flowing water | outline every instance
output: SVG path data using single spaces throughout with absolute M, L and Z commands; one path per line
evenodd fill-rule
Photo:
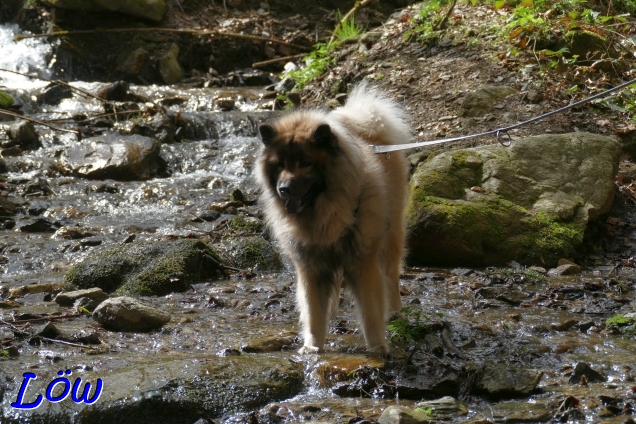
M 36 126 L 44 147 L 9 159 L 12 171 L 1 176 L 3 193 L 23 203 L 14 228 L 0 231 L 0 278 L 3 294 L 20 285 L 32 283 L 62 283 L 64 272 L 94 250 L 120 243 L 134 233 L 140 239 L 209 234 L 228 214 L 211 223 L 194 219 L 212 203 L 226 200 L 236 188 L 252 199 L 258 194 L 251 172 L 259 144 L 255 127 L 272 113 L 258 108 L 263 88 L 220 89 L 132 85 L 129 91 L 148 100 L 137 105 L 149 108 L 166 99 L 182 99 L 166 107 L 211 130 L 194 140 L 162 145 L 162 153 L 171 171 L 170 177 L 138 181 L 97 181 L 62 175 L 54 171 L 60 153 L 78 141 L 76 135 Z M 532 281 L 494 278 L 488 270 L 448 270 L 410 269 L 402 276 L 403 302 L 413 310 L 421 311 L 432 329 L 441 318 L 452 329 L 451 336 L 461 355 L 448 355 L 430 369 L 430 374 L 462 362 L 475 367 L 502 364 L 545 371 L 536 391 L 516 401 L 490 401 L 484 397 L 466 395 L 467 415 L 456 414 L 452 420 L 481 419 L 485 422 L 532 422 L 527 413 L 534 413 L 538 422 L 556 419 L 559 404 L 570 395 L 578 398 L 582 414 L 565 416 L 565 421 L 624 422 L 635 409 L 636 347 L 633 336 L 620 336 L 603 329 L 606 317 L 636 310 L 634 275 L 607 277 L 611 269 L 599 267 L 580 276 Z M 10 382 L 1 405 L 7 422 L 30 422 L 32 416 L 9 405 L 16 399 L 22 373 L 34 369 L 41 380 L 50 381 L 60 369 L 84 369 L 104 378 L 128 370 L 169 370 L 170 375 L 119 383 L 132 385 L 122 399 L 132 399 L 162 381 L 188 374 L 189 367 L 213 362 L 263 336 L 274 335 L 282 340 L 297 333 L 297 315 L 294 308 L 293 272 L 263 273 L 247 281 L 236 276 L 227 280 L 201 282 L 187 292 L 143 300 L 172 314 L 172 322 L 157 333 L 143 334 L 107 332 L 87 317 L 58 322 L 67 333 L 95 332 L 108 350 L 100 353 L 60 344 L 36 345 L 20 342 L 18 356 L 0 362 L 0 370 Z M 302 390 L 283 401 L 224 415 L 225 422 L 252 422 L 246 414 L 254 409 L 265 422 L 287 421 L 355 422 L 356 416 L 377 419 L 384 408 L 393 405 L 413 406 L 414 401 L 395 398 L 338 397 L 329 388 L 336 380 L 350 379 L 357 366 L 339 366 L 347 355 L 358 365 L 367 365 L 350 298 L 345 298 L 328 341 L 327 353 L 320 357 L 301 357 L 285 346 L 298 347 L 297 338 L 283 343 L 282 353 L 242 353 L 272 360 L 282 359 L 301 365 L 305 376 Z M 104 114 L 102 101 L 75 95 L 54 107 L 37 105 L 37 97 L 46 87 L 55 47 L 37 38 L 14 43 L 15 25 L 0 26 L 0 68 L 36 76 L 31 78 L 0 71 L 0 89 L 13 95 L 28 116 L 62 126 L 72 116 Z M 39 217 L 82 228 L 101 244 L 97 247 L 45 233 L 25 233 L 18 229 Z M 70 311 L 33 292 L 0 309 L 0 318 L 7 321 L 23 314 L 66 313 Z M 567 383 L 572 367 L 583 360 L 607 376 L 607 382 L 584 385 Z M 430 361 L 430 353 L 412 351 L 411 344 L 394 343 L 393 363 L 407 364 L 409 360 Z M 233 97 L 236 106 L 233 112 L 220 112 L 212 99 L 219 97 Z M 71 85 L 94 94 L 107 84 L 76 81 Z M 27 185 L 44 179 L 52 192 L 29 194 Z M 612 398 L 626 413 L 607 413 L 607 398 Z M 112 131 L 126 131 L 131 122 L 116 122 Z M 407 376 L 399 372 L 392 374 L 398 386 Z M 259 372 L 257 365 L 246 370 L 244 376 Z M 594 290 L 577 289 L 587 285 Z M 11 339 L 10 331 L 1 337 Z

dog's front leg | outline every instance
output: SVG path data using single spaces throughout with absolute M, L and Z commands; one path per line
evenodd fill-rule
M 298 351 L 301 353 L 316 353 L 321 350 L 325 342 L 327 327 L 329 316 L 329 303 L 334 285 L 334 281 L 333 276 L 323 275 L 311 271 L 297 265 L 296 267 L 298 275 L 297 294 L 297 299 L 300 315 L 300 320 L 304 341 L 304 346 Z
M 385 338 L 385 313 L 386 295 L 384 279 L 381 273 L 378 263 L 373 259 L 364 264 L 350 277 L 352 289 L 361 323 L 364 336 L 369 351 L 378 354 L 387 354 L 389 351 Z

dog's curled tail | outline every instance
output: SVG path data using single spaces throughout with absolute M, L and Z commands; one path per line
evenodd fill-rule
M 409 143 L 412 135 L 412 130 L 408 120 L 407 115 L 396 101 L 383 92 L 363 81 L 350 94 L 344 106 L 334 111 L 335 116 L 346 125 L 372 144 L 380 145 Z

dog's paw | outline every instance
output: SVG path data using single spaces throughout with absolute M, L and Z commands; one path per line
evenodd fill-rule
M 301 354 L 309 355 L 310 354 L 316 354 L 320 352 L 320 348 L 319 348 L 315 346 L 304 346 L 298 350 L 298 353 Z
M 386 355 L 390 352 L 388 345 L 384 344 L 380 344 L 382 345 L 370 346 L 368 347 L 368 351 L 373 355 L 385 356 Z

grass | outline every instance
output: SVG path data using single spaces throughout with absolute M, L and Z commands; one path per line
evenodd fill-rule
M 401 311 L 402 317 L 394 319 L 386 326 L 389 331 L 389 341 L 400 343 L 406 343 L 421 340 L 426 334 L 428 330 L 426 323 L 434 317 L 440 318 L 443 314 L 433 314 L 422 316 L 422 310 L 416 310 L 410 307 L 404 307 Z
M 343 21 L 342 16 L 338 10 L 337 17 L 338 21 L 341 22 L 340 26 L 336 29 L 335 34 L 335 38 L 341 42 L 348 40 L 357 38 L 364 32 L 364 28 L 363 28 L 355 23 L 355 17 L 353 14 L 347 19 Z

